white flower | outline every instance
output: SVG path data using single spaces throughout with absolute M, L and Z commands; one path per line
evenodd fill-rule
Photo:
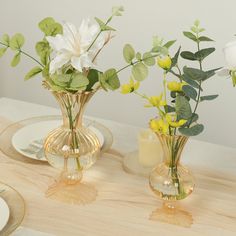
M 236 70 L 236 41 L 234 41 L 226 44 L 226 45 L 223 49 L 225 59 L 226 63 L 226 66 L 218 71 L 217 74 L 221 76 L 225 76 L 230 75 L 230 72 Z
M 63 35 L 59 34 L 54 37 L 48 36 L 46 38 L 53 50 L 55 54 L 55 56 L 50 63 L 50 74 L 52 74 L 66 64 L 71 64 L 72 67 L 81 72 L 82 72 L 83 68 L 94 67 L 93 60 L 96 54 L 103 46 L 105 42 L 105 35 L 101 34 L 97 39 L 93 45 L 88 51 L 88 49 L 100 30 L 98 23 L 91 24 L 89 18 L 83 21 L 78 30 L 74 25 L 70 23 L 65 23 L 63 26 Z

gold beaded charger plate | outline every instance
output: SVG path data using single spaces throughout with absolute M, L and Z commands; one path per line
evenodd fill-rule
M 10 125 L 1 132 L 0 137 L 0 150 L 9 157 L 15 160 L 21 161 L 29 163 L 47 163 L 43 151 L 43 141 L 44 135 L 52 130 L 62 124 L 61 116 L 57 116 L 49 116 L 35 117 L 27 119 L 14 123 Z M 113 142 L 113 137 L 111 131 L 107 128 L 101 124 L 93 120 L 88 119 L 84 119 L 83 124 L 91 129 L 98 137 L 102 145 L 101 151 L 105 152 L 110 149 Z M 29 132 L 32 127 L 31 135 Z M 18 141 L 22 138 L 22 142 Z M 39 130 L 40 125 L 42 129 Z M 27 141 L 29 142 L 27 145 Z
M 9 209 L 9 217 L 7 222 L 3 229 L 0 231 L 0 235 L 10 235 L 22 222 L 25 215 L 25 204 L 23 198 L 15 189 L 4 183 L 0 182 L 0 196 L 6 203 Z

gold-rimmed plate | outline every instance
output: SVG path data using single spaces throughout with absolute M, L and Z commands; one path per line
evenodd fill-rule
M 0 196 L 6 203 L 8 207 L 10 212 L 8 221 L 4 228 L 0 231 L 0 235 L 10 235 L 15 229 L 19 227 L 22 222 L 25 215 L 25 203 L 22 196 L 15 189 L 8 185 L 4 183 L 0 182 Z

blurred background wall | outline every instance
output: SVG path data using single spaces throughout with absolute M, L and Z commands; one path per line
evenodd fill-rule
M 120 68 L 124 63 L 122 56 L 122 48 L 125 43 L 131 43 L 137 50 L 144 51 L 150 49 L 153 35 L 158 35 L 166 39 L 179 39 L 172 50 L 176 50 L 181 43 L 183 49 L 192 49 L 195 45 L 181 34 L 183 30 L 188 30 L 195 19 L 199 19 L 203 27 L 207 29 L 206 35 L 216 40 L 216 53 L 210 56 L 205 63 L 205 67 L 210 69 L 224 65 L 224 60 L 222 50 L 223 46 L 229 41 L 234 40 L 236 16 L 235 12 L 236 0 L 219 1 L 209 0 L 171 0 L 167 1 L 155 0 L 138 1 L 134 0 L 101 0 L 97 1 L 91 0 L 42 0 L 38 1 L 26 0 L 9 0 L 5 1 L 0 0 L 1 5 L 0 24 L 0 34 L 7 32 L 12 35 L 17 32 L 23 33 L 26 39 L 24 50 L 35 54 L 34 49 L 35 43 L 43 37 L 37 26 L 38 22 L 45 17 L 51 16 L 60 21 L 69 21 L 79 26 L 83 18 L 96 16 L 102 18 L 108 17 L 112 6 L 123 5 L 125 9 L 123 16 L 115 18 L 112 24 L 117 30 L 116 36 L 100 56 L 98 63 L 101 69 L 112 67 Z M 236 108 L 235 104 L 236 98 L 236 89 L 232 88 L 231 81 L 216 76 L 207 82 L 205 92 L 211 94 L 220 94 L 219 98 L 215 101 L 202 103 L 199 110 L 201 121 L 205 126 L 205 132 L 196 138 L 203 140 L 229 146 L 236 147 L 236 140 L 235 136 L 236 128 Z M 134 125 L 146 127 L 149 119 L 156 115 L 154 110 L 143 107 L 144 101 L 132 95 L 121 95 L 119 91 L 106 93 L 102 91 L 97 93 L 91 102 L 87 110 L 87 114 Z M 12 56 L 10 50 L 0 61 L 0 78 L 1 82 L 0 91 L 0 97 L 8 97 L 25 101 L 52 106 L 57 106 L 52 96 L 41 87 L 41 78 L 36 78 L 24 83 L 23 79 L 26 72 L 35 65 L 28 58 L 24 58 L 19 66 L 13 69 L 9 66 Z M 153 67 L 147 80 L 142 83 L 141 90 L 145 93 L 151 95 L 159 94 L 162 88 L 162 71 Z M 129 70 L 120 75 L 121 81 L 126 82 L 129 78 Z

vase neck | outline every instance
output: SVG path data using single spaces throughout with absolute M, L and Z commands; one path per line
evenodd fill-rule
M 53 92 L 53 93 L 59 104 L 61 109 L 63 121 L 63 126 L 72 130 L 78 128 L 82 126 L 82 121 L 84 112 L 87 104 L 91 98 L 93 96 L 94 92 L 84 92 L 72 94 L 73 93 L 59 92 Z
M 180 160 L 182 152 L 188 139 L 188 137 L 179 135 L 171 136 L 172 135 L 157 134 L 158 137 L 162 146 L 164 155 L 164 160 L 167 166 L 168 166 L 171 168 L 176 168 Z

